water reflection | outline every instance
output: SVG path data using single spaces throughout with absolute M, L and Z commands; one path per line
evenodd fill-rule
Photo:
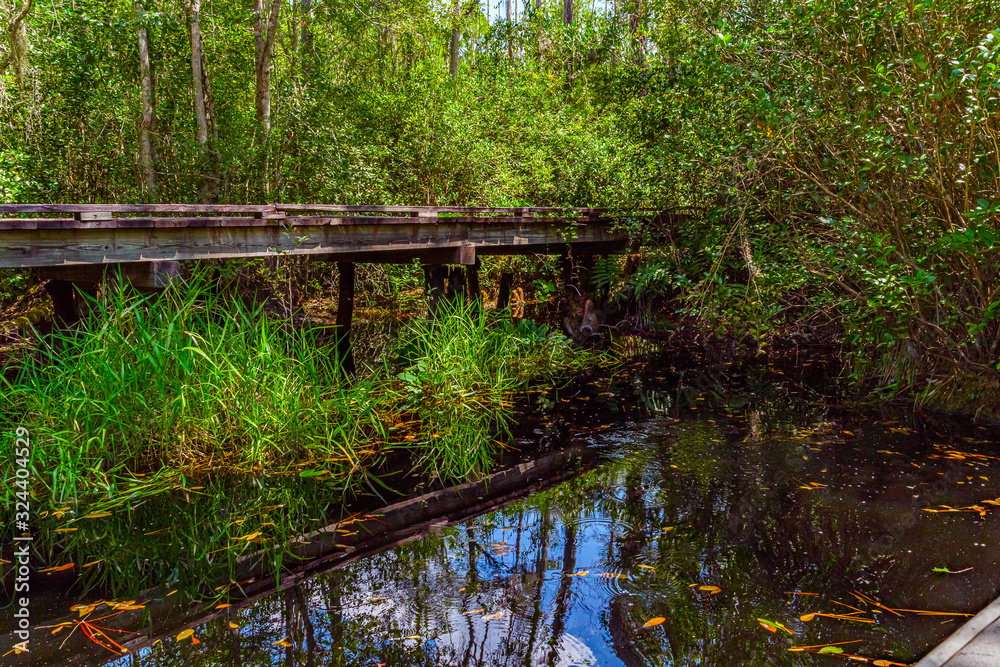
M 791 411 L 765 397 L 721 400 L 708 387 L 690 394 L 679 384 L 669 390 L 644 388 L 637 398 L 664 416 L 603 432 L 595 441 L 610 447 L 610 460 L 601 467 L 490 514 L 449 527 L 329 573 L 312 577 L 246 606 L 233 606 L 195 629 L 199 644 L 168 639 L 117 662 L 122 665 L 494 666 L 822 664 L 834 658 L 787 651 L 788 647 L 854 640 L 850 653 L 912 662 L 958 626 L 962 619 L 882 613 L 857 601 L 854 590 L 896 608 L 974 612 L 993 597 L 1000 574 L 997 544 L 997 517 L 987 513 L 938 514 L 921 511 L 943 503 L 958 507 L 1000 496 L 996 459 L 947 455 L 948 448 L 990 455 L 990 444 L 968 434 L 914 433 L 899 423 L 835 422 L 821 406 Z M 862 609 L 873 624 L 826 618 L 803 622 L 798 617 L 812 611 L 851 613 L 837 602 Z M 596 390 L 578 399 L 618 406 L 628 378 L 606 391 Z M 767 632 L 757 619 L 783 623 L 795 634 Z M 568 428 L 580 430 L 598 409 L 588 406 Z M 974 569 L 959 576 L 934 572 L 939 567 Z M 660 616 L 665 621 L 648 629 L 643 624 Z

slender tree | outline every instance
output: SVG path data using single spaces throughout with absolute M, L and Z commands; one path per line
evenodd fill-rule
M 197 139 L 202 152 L 207 154 L 209 147 L 209 128 L 206 112 L 203 58 L 203 53 L 200 29 L 200 12 L 201 0 L 190 0 L 188 5 L 193 91 L 195 117 L 197 128 Z
M 155 158 L 152 137 L 155 125 L 154 86 L 149 55 L 147 30 L 145 26 L 145 13 L 140 3 L 136 2 L 134 7 L 137 24 L 137 38 L 141 83 L 140 87 L 141 105 L 141 119 L 139 129 L 139 160 L 144 190 L 148 197 L 155 198 L 156 189 Z
M 459 20 L 460 9 L 459 6 L 459 0 L 455 0 L 452 9 L 452 29 L 449 44 L 449 71 L 452 78 L 456 78 L 458 74 L 459 58 L 460 27 Z
M 280 0 L 271 0 L 270 5 L 264 0 L 254 0 L 255 69 L 255 106 L 258 129 L 263 138 L 269 133 L 271 125 L 271 89 L 270 80 L 275 40 L 278 24 L 281 4 Z
M 7 44 L 6 52 L 0 60 L 0 77 L 4 73 L 9 65 L 13 63 L 19 86 L 23 85 L 23 81 L 27 56 L 27 42 L 25 21 L 33 5 L 33 0 L 27 0 L 20 9 L 16 11 L 13 19 L 6 29 Z

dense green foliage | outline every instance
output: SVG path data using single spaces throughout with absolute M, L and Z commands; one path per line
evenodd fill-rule
M 577 7 L 570 23 L 556 3 L 517 8 L 513 21 L 487 19 L 478 3 L 296 3 L 281 5 L 270 82 L 269 130 L 256 106 L 260 76 L 251 5 L 215 2 L 200 8 L 211 134 L 206 148 L 198 144 L 193 102 L 187 3 L 102 3 L 84 0 L 70 7 L 39 0 L 26 20 L 21 59 L 0 78 L 0 197 L 7 201 L 326 201 L 344 203 L 612 205 L 626 207 L 698 208 L 701 214 L 642 232 L 651 245 L 645 263 L 628 276 L 628 292 L 651 304 L 659 294 L 682 299 L 673 308 L 760 348 L 791 328 L 825 328 L 843 348 L 852 379 L 891 391 L 910 391 L 939 406 L 975 408 L 1000 397 L 1000 303 L 996 250 L 1000 205 L 999 37 L 994 23 L 1000 8 L 995 0 L 906 0 L 853 4 L 833 0 L 677 3 L 669 0 Z M 155 189 L 144 185 L 139 158 L 141 103 L 137 29 L 147 29 L 155 102 Z

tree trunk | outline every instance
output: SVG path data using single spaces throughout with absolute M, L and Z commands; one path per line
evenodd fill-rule
M 201 151 L 204 155 L 208 151 L 209 131 L 206 110 L 202 59 L 203 55 L 200 27 L 200 10 L 201 0 L 189 0 L 189 22 L 194 103 L 195 116 L 197 128 L 197 138 Z
M 509 60 L 513 60 L 513 48 L 512 33 L 513 29 L 511 16 L 512 12 L 512 0 L 505 0 L 505 12 L 508 34 L 508 41 L 507 48 Z
M 643 8 L 643 0 L 634 0 L 634 11 L 629 14 L 629 21 L 630 29 L 632 36 L 632 42 L 634 54 L 634 62 L 637 67 L 645 67 L 645 37 L 642 18 Z
M 573 18 L 573 0 L 563 0 L 563 19 L 564 25 L 568 26 L 572 24 Z
M 147 30 L 143 24 L 144 20 L 144 13 L 140 4 L 136 2 L 135 9 L 136 18 L 139 23 L 137 30 L 138 49 L 141 80 L 141 118 L 139 130 L 139 159 L 144 191 L 149 199 L 156 200 L 156 180 L 154 163 L 155 159 L 152 138 L 155 122 L 154 95 L 153 83 L 148 48 L 148 39 Z
M 272 0 L 269 9 L 265 0 L 254 0 L 255 64 L 256 83 L 255 100 L 256 119 L 262 138 L 266 138 L 271 126 L 271 102 L 270 79 L 272 58 L 281 5 L 280 0 Z
M 0 77 L 4 74 L 8 66 L 13 62 L 15 73 L 19 88 L 24 86 L 23 78 L 25 73 L 28 50 L 25 25 L 25 20 L 33 5 L 33 0 L 27 0 L 20 10 L 16 10 L 13 18 L 7 29 L 7 35 L 8 49 L 7 53 L 0 62 Z
M 458 20 L 457 15 L 457 6 L 456 9 L 455 24 L 450 39 L 450 47 L 449 68 L 450 74 L 452 78 L 457 78 L 459 62 L 459 50 L 460 30 L 457 24 Z

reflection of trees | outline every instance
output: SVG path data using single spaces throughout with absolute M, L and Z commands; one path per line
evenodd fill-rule
M 823 593 L 850 590 L 861 567 L 870 583 L 888 581 L 888 567 L 868 546 L 868 537 L 898 509 L 892 502 L 876 508 L 797 488 L 810 469 L 801 456 L 810 450 L 783 431 L 774 411 L 757 410 L 742 418 L 650 424 L 648 433 L 637 433 L 632 450 L 601 468 L 460 527 L 447 528 L 277 594 L 230 617 L 241 626 L 238 634 L 228 629 L 228 619 L 218 619 L 198 631 L 204 645 L 229 645 L 227 665 L 368 666 L 377 664 L 462 666 L 559 664 L 582 612 L 590 624 L 603 624 L 605 649 L 629 667 L 653 664 L 797 664 L 804 657 L 775 651 L 754 620 L 757 616 L 786 621 L 792 616 L 783 591 L 808 590 Z M 143 665 L 215 665 L 210 652 L 171 643 L 138 660 Z M 861 487 L 854 477 L 835 478 L 834 463 L 857 470 L 859 453 L 831 450 L 828 483 Z M 700 583 L 721 586 L 724 592 L 715 596 L 688 587 Z M 599 572 L 629 572 L 629 580 L 597 579 Z M 642 623 L 657 615 L 667 619 L 662 625 L 643 631 Z M 898 583 L 915 574 L 899 566 L 891 573 Z M 799 643 L 820 643 L 830 637 L 811 638 L 811 625 Z M 579 567 L 592 569 L 588 577 L 570 577 Z M 480 616 L 500 611 L 505 615 L 487 623 Z M 292 647 L 273 646 L 285 636 Z

